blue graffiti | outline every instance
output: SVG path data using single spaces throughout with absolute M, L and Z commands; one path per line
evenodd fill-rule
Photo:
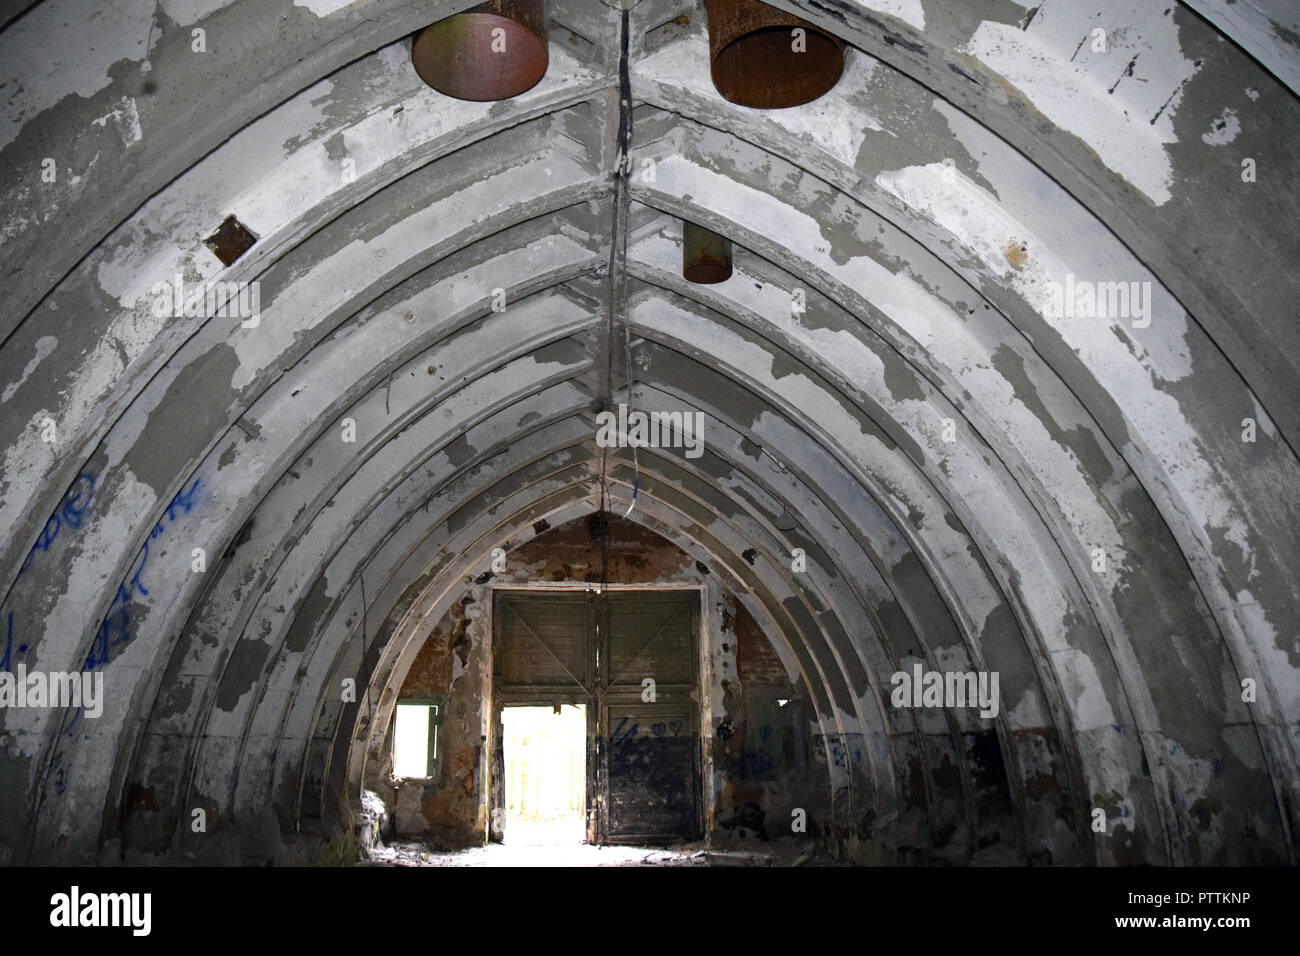
M 651 750 L 650 737 L 638 737 L 639 724 L 633 723 L 628 727 L 629 718 L 623 717 L 609 738 L 611 752 L 610 761 L 611 774 L 628 781 L 646 781 L 655 773 L 654 756 Z
M 149 558 L 149 543 L 164 533 L 166 524 L 160 520 L 152 530 L 142 549 L 139 561 L 132 575 L 118 589 L 113 603 L 101 624 L 86 661 L 85 670 L 94 671 L 107 665 L 114 649 L 128 642 L 131 637 L 131 620 L 130 601 L 136 592 L 147 597 L 149 593 L 142 580 L 142 574 Z M 165 523 L 171 523 L 180 514 L 189 514 L 197 503 L 201 479 L 195 479 L 188 489 L 178 493 L 166 509 Z M 56 750 L 47 769 L 47 781 L 57 795 L 62 795 L 66 789 L 68 770 L 65 752 L 61 744 Z M 70 715 L 61 732 L 61 737 L 66 740 L 76 738 L 84 715 L 82 709 L 78 709 Z M 12 628 L 12 612 L 10 612 L 10 625 Z M 25 644 L 19 650 L 27 649 Z
M 156 523 L 144 545 L 132 574 L 117 590 L 113 603 L 100 625 L 86 662 L 86 670 L 96 670 L 108 664 L 113 649 L 129 641 L 131 628 L 130 603 L 136 592 L 147 597 L 149 593 L 142 576 L 149 559 L 149 543 L 164 533 L 167 524 L 175 521 L 180 514 L 189 514 L 198 502 L 202 479 L 195 479 L 188 488 L 178 493 L 167 506 L 164 519 Z M 45 525 L 19 571 L 19 577 L 29 568 L 38 552 L 48 552 L 64 528 L 80 529 L 96 489 L 96 475 L 82 472 L 77 478 Z M 56 793 L 62 794 L 67 786 L 66 758 L 61 748 L 55 752 L 48 768 L 48 780 Z M 14 612 L 8 609 L 5 613 L 4 653 L 0 658 L 0 670 L 12 670 L 15 656 Z M 62 730 L 62 737 L 71 738 L 77 734 L 84 712 L 79 708 L 70 715 Z M 19 643 L 16 650 L 20 656 L 29 650 L 28 643 Z
M 19 571 L 19 575 L 26 571 L 38 552 L 46 552 L 58 537 L 63 527 L 79 529 L 83 521 L 83 516 L 94 494 L 96 479 L 95 475 L 88 473 L 81 473 L 77 478 L 45 525 Z
M 5 649 L 3 656 L 0 656 L 0 671 L 12 671 L 14 637 L 13 632 L 13 610 L 7 612 Z M 23 655 L 28 649 L 27 643 L 23 643 L 18 646 L 18 652 Z
M 149 543 L 164 533 L 166 526 L 180 515 L 189 514 L 198 502 L 202 479 L 195 479 L 189 487 L 179 492 L 167 506 L 164 518 L 154 525 L 130 576 L 118 588 L 111 606 L 99 627 L 87 659 L 86 670 L 95 670 L 107 664 L 113 650 L 130 640 L 130 602 L 136 594 L 148 597 L 149 591 L 142 577 L 149 559 Z M 47 522 L 19 573 L 25 571 L 37 553 L 48 551 L 65 527 L 76 530 L 82 527 L 85 513 L 95 493 L 96 475 L 82 472 L 62 500 L 60 506 Z M 14 611 L 6 612 L 4 652 L 0 659 L 0 670 L 11 670 L 17 655 L 25 654 L 30 646 L 26 643 L 14 644 Z
M 179 491 L 167 508 L 167 517 L 169 521 L 175 521 L 177 509 L 188 515 L 197 503 L 198 499 L 197 493 L 202 481 L 196 478 L 188 491 Z M 153 536 L 156 537 L 162 527 L 160 523 L 155 529 Z
M 84 521 L 83 517 L 95 493 L 96 478 L 94 474 L 84 472 L 78 475 L 54 512 L 49 518 L 18 572 L 19 578 L 29 568 L 38 552 L 47 552 L 57 538 L 64 527 L 79 529 Z M 0 670 L 12 671 L 14 662 L 14 613 L 10 609 L 6 614 L 6 631 L 4 652 L 0 659 Z M 25 654 L 29 647 L 27 643 L 20 643 L 17 648 L 18 655 Z
M 166 525 L 176 520 L 178 514 L 189 514 L 198 502 L 198 495 L 202 479 L 195 479 L 188 489 L 178 493 L 167 507 L 165 517 L 155 525 L 144 545 L 133 573 L 117 590 L 114 600 L 100 626 L 86 663 L 86 670 L 96 670 L 108 664 L 115 649 L 130 641 L 132 618 L 130 604 L 136 594 L 147 597 L 150 593 L 142 577 L 149 560 L 150 543 L 165 532 Z
M 621 718 L 618 726 L 610 736 L 610 741 L 611 745 L 619 745 L 636 737 L 639 728 L 639 724 L 634 723 L 625 731 L 629 718 Z
M 813 737 L 814 750 L 817 755 L 825 758 L 836 767 L 846 769 L 862 762 L 863 746 L 864 739 L 862 733 L 848 733 L 844 734 L 818 734 Z
M 773 755 L 764 750 L 750 749 L 726 755 L 725 764 L 728 773 L 745 780 L 770 780 L 776 777 L 776 763 Z
M 679 736 L 688 725 L 679 719 L 649 725 L 649 733 L 642 735 L 640 725 L 623 716 L 609 736 L 609 770 L 611 782 L 622 791 L 629 787 L 639 792 L 638 800 L 647 798 L 659 801 L 678 812 L 687 812 L 690 805 L 689 789 L 685 784 L 695 757 L 695 742 L 692 736 Z

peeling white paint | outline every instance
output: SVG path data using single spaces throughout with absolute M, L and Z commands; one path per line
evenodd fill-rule
M 1199 69 L 1181 53 L 1176 25 L 1159 4 L 1133 1 L 1112 12 L 1106 21 L 1107 51 L 1096 52 L 1089 41 L 1098 24 L 1094 9 L 1084 4 L 1056 4 L 1024 30 L 1015 25 L 984 20 L 959 52 L 971 54 L 1018 89 L 1030 103 L 1057 126 L 1083 140 L 1107 167 L 1136 187 L 1159 206 L 1172 197 L 1173 167 L 1165 145 L 1178 141 L 1172 123 L 1184 85 Z
M 56 411 L 43 407 L 34 414 L 31 425 L 20 433 L 5 450 L 0 476 L 0 527 L 15 528 L 20 518 L 23 507 L 45 480 L 46 471 L 56 463 L 59 445 L 42 442 L 38 423 L 48 417 L 54 419 L 66 436 L 65 424 Z
M 262 324 L 255 330 L 236 333 L 229 341 L 240 359 L 230 386 L 239 390 L 254 380 L 264 367 L 302 331 L 326 320 L 336 309 L 346 307 L 354 290 L 378 279 L 383 272 L 396 268 L 403 259 L 435 245 L 437 238 L 468 227 L 497 209 L 507 207 L 517 195 L 542 195 L 539 178 L 556 190 L 570 188 L 590 179 L 590 170 L 564 156 L 553 153 L 550 158 L 558 173 L 548 181 L 536 171 L 546 160 L 539 158 L 521 162 L 428 205 L 391 224 L 381 236 L 348 243 L 284 289 L 268 309 L 264 303 Z M 357 262 L 372 262 L 370 274 L 358 271 Z M 481 299 L 490 293 L 491 285 L 476 290 Z M 388 253 L 384 258 L 375 255 L 380 248 Z M 347 265 L 330 268 L 330 261 Z M 292 309 L 284 307 L 283 302 L 294 302 Z
M 845 93 L 865 89 L 878 61 L 858 54 L 850 48 L 846 50 L 844 74 L 834 90 L 816 100 L 798 107 L 771 111 L 765 117 L 824 151 L 849 168 L 853 167 L 868 130 L 878 132 L 884 129 L 876 118 L 845 97 Z
M 922 0 L 856 0 L 856 5 L 865 10 L 884 14 L 904 22 L 919 31 L 925 30 L 925 18 Z
M 128 146 L 142 139 L 142 132 L 135 98 L 123 96 L 119 101 L 119 105 L 106 114 L 91 121 L 92 125 L 105 127 L 111 119 L 117 127 L 122 136 L 123 146 Z
M 1183 0 L 1186 4 L 1246 50 L 1268 70 L 1295 93 L 1300 94 L 1300 58 L 1296 54 L 1295 36 L 1300 33 L 1300 6 L 1293 0 Z
M 155 0 L 102 0 L 90 5 L 81 0 L 44 0 L 0 32 L 0 59 L 9 75 L 22 78 L 21 85 L 10 84 L 0 105 L 0 150 L 16 139 L 23 124 L 68 96 L 91 97 L 111 85 L 110 68 L 120 60 L 140 60 L 147 54 L 147 46 L 154 24 Z
M 149 486 L 136 480 L 129 468 L 122 468 L 122 485 L 114 491 L 114 508 L 106 513 L 96 509 L 96 520 L 85 522 L 76 541 L 67 546 L 66 574 L 60 582 L 61 591 L 46 617 L 44 638 L 33 648 L 40 652 L 37 659 L 46 669 L 80 670 L 89 639 L 99 627 L 100 621 L 91 617 L 93 609 L 86 599 L 87 595 L 101 593 L 106 583 L 105 555 L 123 558 L 122 542 L 134 540 L 134 528 L 157 504 L 157 496 Z M 109 594 L 125 579 L 133 574 L 129 566 L 137 554 L 131 554 L 126 560 L 126 568 L 116 581 L 107 582 Z M 141 601 L 148 600 L 138 593 L 132 599 Z
M 1223 145 L 1233 142 L 1241 131 L 1241 123 L 1236 113 L 1230 108 L 1225 108 L 1222 114 L 1212 125 L 1211 130 L 1201 135 L 1202 140 L 1211 145 Z
M 167 18 L 182 26 L 188 26 L 204 19 L 214 12 L 226 6 L 233 4 L 233 0 L 161 0 L 161 6 Z
M 35 344 L 33 357 L 27 363 L 19 379 L 8 384 L 0 397 L 0 403 L 7 403 L 18 388 L 26 381 L 42 360 L 52 353 L 57 344 L 57 339 L 52 336 L 41 336 Z
M 1277 695 L 1276 714 L 1285 715 L 1300 713 L 1300 671 L 1291 664 L 1290 655 L 1300 654 L 1300 636 L 1296 632 L 1294 620 L 1282 625 L 1289 629 L 1288 638 L 1283 638 L 1250 591 L 1240 590 L 1235 594 L 1233 611 L 1242 622 L 1244 630 L 1256 638 L 1255 646 L 1263 651 L 1259 663 L 1262 673 L 1242 673 L 1240 677 L 1254 677 L 1257 683 L 1257 695 L 1261 696 L 1271 690 Z M 1241 693 L 1238 685 L 1236 692 Z
M 845 51 L 845 70 L 835 89 L 808 104 L 779 110 L 761 111 L 763 122 L 777 125 L 852 168 L 868 131 L 883 132 L 883 127 L 860 100 L 879 64 L 877 60 L 850 48 Z M 648 83 L 668 89 L 685 90 L 714 104 L 719 110 L 730 111 L 734 108 L 717 93 L 708 71 L 708 47 L 704 36 L 698 35 L 668 45 L 636 63 L 633 84 L 644 89 Z
M 897 179 L 909 187 L 904 191 L 886 174 L 877 181 L 942 226 L 991 268 L 1000 262 L 1003 276 L 1040 313 L 1050 282 L 1063 282 L 1068 273 L 1093 282 L 1119 281 L 1151 283 L 1150 320 L 1155 331 L 1134 329 L 1129 320 L 1104 318 L 1052 320 L 1060 329 L 1071 321 L 1088 323 L 1079 340 L 1091 340 L 1100 325 L 1109 324 L 1137 357 L 1167 381 L 1179 381 L 1192 374 L 1193 366 L 1186 339 L 1189 332 L 1186 314 L 1176 300 L 1120 246 L 1094 216 L 1056 186 L 1033 176 L 1024 159 L 1008 152 L 989 132 L 939 100 L 935 105 L 977 162 L 978 173 L 994 187 L 992 195 L 958 174 L 951 185 L 934 179 L 911 168 Z M 1026 249 L 1026 259 L 1018 269 L 1011 266 L 999 246 L 1004 236 L 1018 240 Z
M 1008 726 L 1020 728 L 1040 728 L 1050 725 L 1051 717 L 1043 702 L 1037 687 L 1031 686 L 1022 690 L 1020 698 L 1014 707 L 1002 709 L 1003 718 Z
M 1250 398 L 1254 412 L 1254 417 L 1260 431 L 1269 438 L 1276 438 L 1277 434 L 1273 422 L 1271 418 L 1259 403 L 1257 398 L 1252 391 Z
M 318 17 L 327 17 L 347 8 L 368 1 L 366 0 L 294 0 L 294 7 L 305 8 Z
M 1071 707 L 1073 728 L 1076 733 L 1100 729 L 1110 733 L 1115 722 L 1114 713 L 1104 691 L 1094 663 L 1086 653 L 1071 647 L 1063 647 L 1052 652 L 1054 668 L 1059 677 L 1063 694 Z

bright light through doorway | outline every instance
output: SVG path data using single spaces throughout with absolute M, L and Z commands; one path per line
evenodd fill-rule
M 502 712 L 505 777 L 506 818 L 503 838 L 507 844 L 549 844 L 582 842 L 585 836 L 586 708 L 580 705 L 562 705 L 557 714 L 554 707 L 505 707 Z

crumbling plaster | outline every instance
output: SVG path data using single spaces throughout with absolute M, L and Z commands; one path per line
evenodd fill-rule
M 707 454 L 611 455 L 612 508 L 663 534 L 741 601 L 806 694 L 811 725 L 828 741 L 862 740 L 861 760 L 824 761 L 831 838 L 864 860 L 904 845 L 974 861 L 990 834 L 1034 862 L 1171 863 L 1294 862 L 1300 776 L 1300 707 L 1297 328 L 1282 304 L 1298 298 L 1294 76 L 1259 66 L 1296 59 L 1285 30 L 1266 30 L 1267 5 L 1242 5 L 1230 19 L 1124 0 L 1094 4 L 1113 45 L 1104 55 L 1062 4 L 778 1 L 850 42 L 845 80 L 821 102 L 775 113 L 726 104 L 709 84 L 702 8 L 644 0 L 629 11 L 633 126 L 629 190 L 626 317 L 639 405 L 704 411 Z M 104 669 L 110 706 L 97 722 L 57 710 L 0 712 L 0 862 L 298 858 L 359 805 L 368 747 L 405 664 L 499 547 L 591 512 L 601 501 L 592 412 L 604 393 L 620 13 L 598 0 L 554 0 L 548 76 L 529 93 L 497 105 L 453 102 L 418 83 L 403 37 L 469 2 L 115 4 L 90 14 L 48 0 L 23 11 L 0 5 L 0 61 L 10 65 L 0 157 L 5 265 L 0 354 L 0 580 L 8 662 L 54 670 Z M 962 712 L 900 713 L 887 706 L 889 674 L 914 660 L 1000 670 L 1005 708 L 991 723 Z M 1151 284 L 1150 323 L 1043 316 L 1043 290 L 1066 275 Z M 261 321 L 155 314 L 153 287 L 182 277 L 260 282 Z M 690 287 L 678 273 L 682 216 L 726 234 L 736 244 L 736 275 L 720 287 Z M 248 255 L 224 269 L 201 242 L 230 213 L 259 236 Z M 208 809 L 208 833 L 187 828 L 194 807 Z M 1258 682 L 1257 702 L 1241 702 L 1241 679 Z M 1104 834 L 1087 827 L 1095 806 L 1108 814 Z

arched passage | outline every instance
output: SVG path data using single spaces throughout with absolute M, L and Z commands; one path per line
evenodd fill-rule
M 975 11 L 960 3 L 775 3 L 846 42 L 844 76 L 824 98 L 787 110 L 747 110 L 713 90 L 703 9 L 661 1 L 550 4 L 549 68 L 537 86 L 498 104 L 455 101 L 424 86 L 410 66 L 411 34 L 468 3 L 222 4 L 177 13 L 125 1 L 112 13 L 70 15 L 49 1 L 3 12 L 0 48 L 27 82 L 4 108 L 5 272 L 0 576 L 6 669 L 103 674 L 105 711 L 9 706 L 1 712 L 0 850 L 5 862 L 311 858 L 344 847 L 401 680 L 428 637 L 481 581 L 498 547 L 515 556 L 605 506 L 692 559 L 681 573 L 753 623 L 806 704 L 806 798 L 818 838 L 852 860 L 1172 864 L 1294 862 L 1300 701 L 1296 636 L 1296 330 L 1274 303 L 1294 300 L 1296 102 L 1285 41 L 1257 43 L 1259 22 L 1202 17 L 1197 5 L 1104 4 L 1090 20 L 1060 8 Z M 617 403 L 704 416 L 703 451 L 599 448 L 596 415 Z M 911 671 L 998 673 L 1000 711 L 896 706 L 893 676 Z M 683 219 L 729 238 L 736 261 L 727 282 L 693 286 L 680 275 Z M 255 282 L 257 315 L 184 306 L 179 286 Z M 233 215 L 256 240 L 228 267 L 203 242 Z M 82 49 L 89 17 L 104 43 Z M 622 49 L 630 97 L 620 116 Z

